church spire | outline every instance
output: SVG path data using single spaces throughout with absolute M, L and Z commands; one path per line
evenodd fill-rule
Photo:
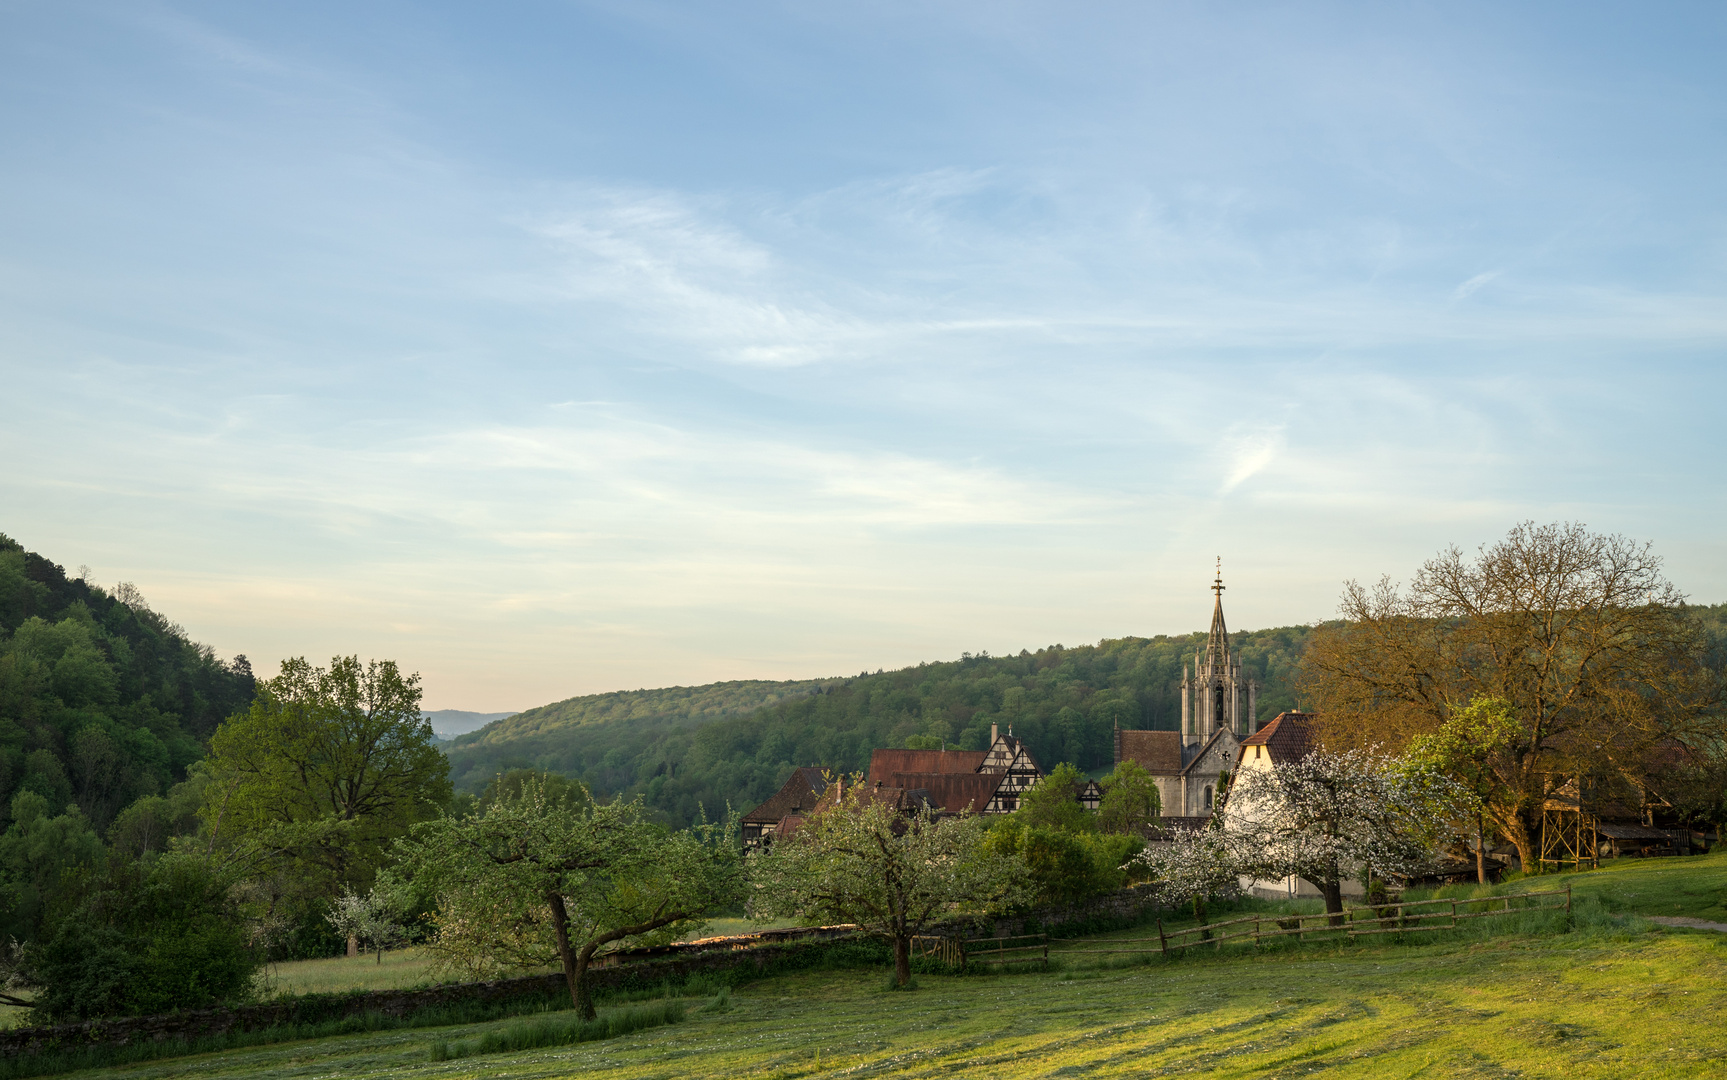
M 1215 672 L 1225 671 L 1229 668 L 1230 653 L 1227 627 L 1221 605 L 1221 593 L 1225 588 L 1221 580 L 1221 557 L 1217 557 L 1217 575 L 1212 588 L 1216 597 L 1212 622 L 1207 645 L 1206 660 L 1211 670 Z

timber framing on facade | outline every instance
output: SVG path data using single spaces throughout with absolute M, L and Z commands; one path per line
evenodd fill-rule
M 868 780 L 871 785 L 923 793 L 928 803 L 937 809 L 951 813 L 966 811 L 993 814 L 1016 811 L 1020 797 L 1041 780 L 1044 774 L 1038 762 L 1020 740 L 992 725 L 990 746 L 986 751 L 879 749 L 872 752 Z

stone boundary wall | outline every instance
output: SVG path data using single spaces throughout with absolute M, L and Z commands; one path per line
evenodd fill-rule
M 0 1031 L 0 1054 L 8 1055 L 84 1045 L 195 1039 L 207 1036 L 340 1020 L 372 1013 L 399 1019 L 429 1008 L 568 997 L 564 976 L 560 973 L 479 982 L 453 983 L 417 989 L 306 996 L 255 1004 L 143 1017 L 123 1017 Z M 855 934 L 851 927 L 822 927 L 778 931 L 621 952 L 588 969 L 589 988 L 599 991 L 671 980 L 680 982 L 694 974 L 749 968 L 764 969 L 774 962 Z M 1034 922 L 1042 930 L 1071 923 L 1138 920 L 1157 906 L 1145 888 L 1130 888 L 1065 907 L 955 924 L 950 931 L 969 936 L 1009 936 L 1022 933 Z
M 569 1001 L 563 973 L 478 982 L 454 983 L 411 990 L 371 991 L 340 995 L 311 995 L 250 1005 L 196 1010 L 148 1017 L 123 1017 L 0 1031 L 0 1056 L 98 1043 L 116 1045 L 136 1042 L 195 1039 L 207 1036 L 345 1019 L 370 1013 L 399 1018 L 430 1008 L 539 999 Z M 833 928 L 821 928 L 806 940 L 770 942 L 747 948 L 725 948 L 715 951 L 588 969 L 589 988 L 602 990 L 667 981 L 681 981 L 694 974 L 753 967 L 759 969 L 803 951 L 819 948 L 837 938 Z

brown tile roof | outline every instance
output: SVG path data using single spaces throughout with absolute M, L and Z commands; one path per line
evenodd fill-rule
M 915 810 L 921 803 L 904 788 L 896 785 L 868 783 L 863 784 L 862 803 L 880 803 L 896 810 Z M 848 778 L 844 778 L 842 783 L 833 784 L 824 792 L 814 810 L 809 812 L 811 816 L 828 811 L 834 807 L 842 797 L 848 800 L 853 799 L 858 786 Z
M 1131 759 L 1154 774 L 1174 775 L 1182 770 L 1181 733 L 1171 731 L 1135 731 L 1123 730 L 1118 732 L 1119 746 L 1118 759 Z
M 1242 741 L 1242 747 L 1264 745 L 1274 762 L 1285 762 L 1299 760 L 1317 747 L 1317 734 L 1314 728 L 1317 714 L 1288 711 L 1280 714 L 1257 732 Z
M 743 817 L 743 823 L 775 824 L 797 810 L 809 811 L 814 808 L 828 785 L 822 767 L 798 767 L 777 793 Z
M 878 782 L 891 783 L 891 776 L 896 773 L 930 773 L 965 774 L 976 773 L 987 755 L 984 751 L 891 749 L 884 748 L 872 751 L 868 775 L 870 784 Z
M 968 809 L 975 813 L 981 813 L 1005 777 L 1003 773 L 896 773 L 885 779 L 887 784 L 911 791 L 920 790 L 926 791 L 928 801 L 934 808 L 953 813 Z

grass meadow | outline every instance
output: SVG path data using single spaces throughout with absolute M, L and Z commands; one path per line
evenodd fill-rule
M 432 973 L 432 957 L 428 951 L 417 947 L 385 951 L 380 960 L 375 954 L 284 962 L 269 965 L 262 976 L 266 997 L 310 994 L 411 988 L 450 980 Z
M 595 1042 L 433 1061 L 436 1043 L 478 1041 L 519 1021 L 361 1034 L 110 1068 L 100 1075 L 142 1078 L 381 1077 L 740 1077 L 1115 1077 L 1200 1074 L 1218 1078 L 1304 1076 L 1322 1072 L 1334 1077 L 1710 1077 L 1727 1073 L 1727 1054 L 1716 1021 L 1727 1001 L 1727 937 L 1706 932 L 1627 931 L 1416 945 L 1311 947 L 1268 955 L 1202 956 L 1136 966 L 980 976 L 921 975 L 915 992 L 887 992 L 881 973 L 845 970 L 788 976 L 736 989 L 723 1013 L 692 1009 L 682 1023 Z
M 997 1078 L 1178 1076 L 1387 1078 L 1420 1077 L 1714 1077 L 1727 1075 L 1727 1045 L 1717 1020 L 1727 1006 L 1727 934 L 1654 926 L 1637 914 L 1720 918 L 1727 885 L 1727 853 L 1686 859 L 1624 860 L 1597 872 L 1516 880 L 1494 891 L 1521 891 L 1573 884 L 1576 914 L 1536 913 L 1424 937 L 1199 950 L 1181 958 L 1080 956 L 1058 942 L 1051 968 L 983 975 L 920 973 L 913 992 L 886 990 L 886 969 L 822 971 L 786 975 L 662 1005 L 683 1019 L 599 1040 L 553 1045 L 568 1013 L 439 1027 L 386 1030 L 109 1067 L 104 1077 L 201 1078 L 427 1077 L 779 1078 L 934 1077 Z M 1154 929 L 1106 935 L 1113 938 L 1156 936 Z

